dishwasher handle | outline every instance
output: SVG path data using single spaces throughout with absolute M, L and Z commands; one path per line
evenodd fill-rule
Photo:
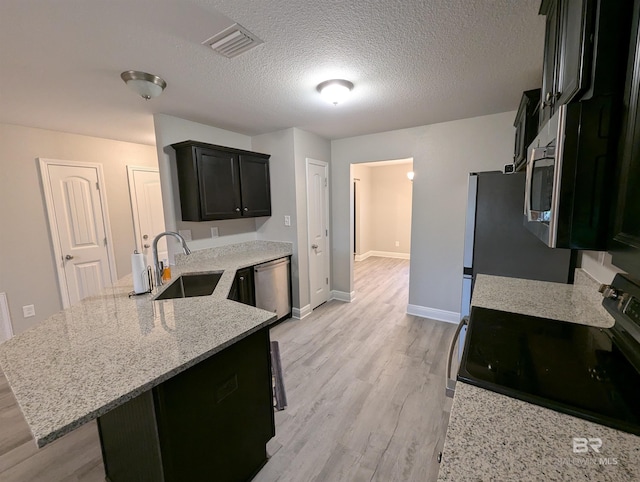
M 450 345 L 449 350 L 446 371 L 446 384 L 445 393 L 447 397 L 453 398 L 456 384 L 456 380 L 451 378 L 451 373 L 453 354 L 455 350 L 456 345 L 463 327 L 468 324 L 469 320 L 469 316 L 464 316 L 461 320 L 456 329 L 456 331 Z
M 289 264 L 290 262 L 288 257 L 286 258 L 282 258 L 271 261 L 254 266 L 254 271 L 257 272 L 275 268 L 276 267 L 283 264 Z

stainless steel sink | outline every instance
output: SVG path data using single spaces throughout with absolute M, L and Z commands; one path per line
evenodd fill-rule
M 212 294 L 222 275 L 222 271 L 205 273 L 183 274 L 170 283 L 164 291 L 155 297 L 154 300 L 162 300 L 180 298 L 203 296 L 207 296 Z

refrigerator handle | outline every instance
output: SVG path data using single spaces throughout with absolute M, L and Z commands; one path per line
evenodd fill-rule
M 455 380 L 451 378 L 451 372 L 453 355 L 463 326 L 468 325 L 469 317 L 465 315 L 461 320 L 456 329 L 456 331 L 450 345 L 449 350 L 446 371 L 446 386 L 445 393 L 447 397 L 453 398 L 455 390 L 456 382 Z

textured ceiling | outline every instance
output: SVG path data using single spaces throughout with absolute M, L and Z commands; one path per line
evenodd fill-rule
M 25 125 L 154 145 L 152 113 L 163 113 L 251 135 L 298 127 L 333 139 L 513 110 L 517 108 L 522 91 L 540 86 L 545 19 L 537 15 L 540 0 L 356 0 L 267 0 L 124 0 L 102 1 L 72 0 L 0 0 L 0 122 Z M 233 59 L 221 57 L 200 43 L 236 21 L 266 43 Z M 160 97 L 146 102 L 128 90 L 119 77 L 120 72 L 131 69 L 152 72 L 166 79 L 168 87 Z M 356 85 L 349 100 L 336 107 L 324 102 L 315 90 L 317 83 L 330 78 L 347 78 Z

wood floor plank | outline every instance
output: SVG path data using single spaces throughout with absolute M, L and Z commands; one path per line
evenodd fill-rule
M 356 299 L 351 303 L 329 302 L 313 312 L 307 319 L 284 322 L 272 331 L 272 338 L 279 341 L 289 403 L 288 416 L 277 423 L 277 438 L 283 446 L 256 477 L 256 481 L 372 481 L 428 481 L 437 479 L 438 467 L 436 457 L 444 442 L 450 405 L 444 395 L 444 371 L 446 352 L 455 326 L 407 315 L 409 262 L 403 259 L 369 258 L 354 265 Z
M 356 299 L 350 303 L 330 301 L 319 307 L 306 319 L 283 322 L 272 329 L 271 338 L 279 342 L 285 384 L 289 405 L 285 410 L 275 413 L 277 437 L 271 442 L 279 448 L 256 477 L 257 482 L 315 482 L 426 481 L 436 480 L 438 471 L 436 456 L 443 446 L 451 403 L 444 395 L 444 369 L 448 344 L 455 329 L 453 325 L 407 315 L 409 260 L 372 257 L 354 264 Z M 96 425 L 93 421 L 42 449 L 37 449 L 3 374 L 0 371 L 0 481 L 7 482 L 104 481 L 104 473 Z

